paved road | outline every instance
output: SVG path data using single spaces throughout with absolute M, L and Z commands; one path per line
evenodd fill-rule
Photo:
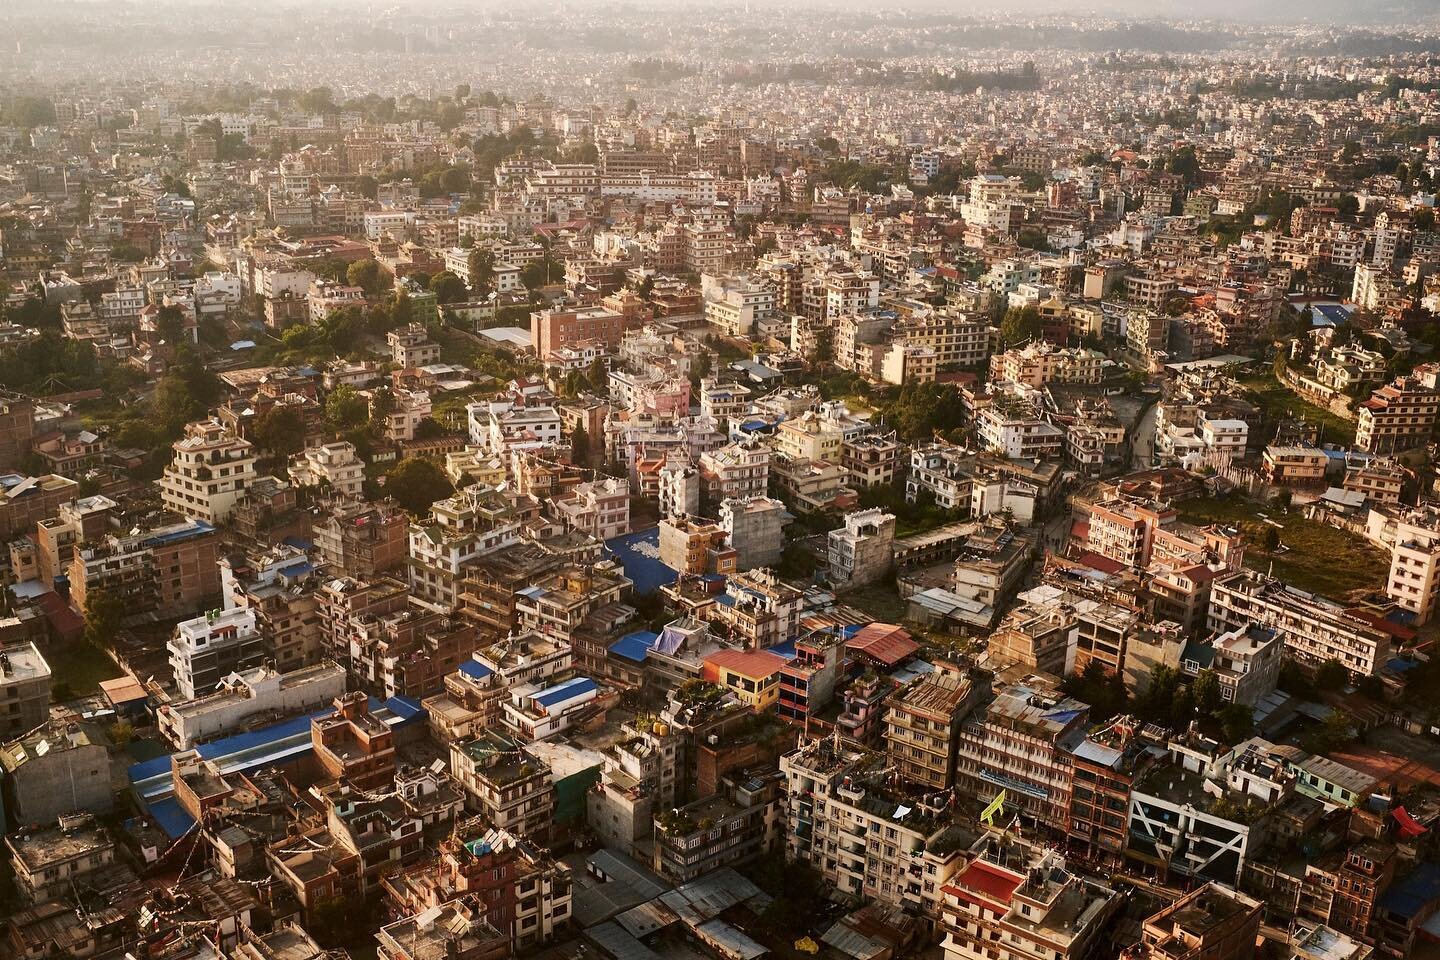
M 1148 407 L 1140 419 L 1133 434 L 1132 451 L 1132 467 L 1137 470 L 1150 469 L 1153 465 L 1153 455 L 1156 424 L 1159 402 Z

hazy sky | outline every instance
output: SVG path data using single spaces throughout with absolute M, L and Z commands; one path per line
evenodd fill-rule
M 1091 0 L 1079 4 L 1060 0 L 1007 0 L 1001 8 L 989 0 L 904 0 L 898 3 L 877 4 L 874 0 L 788 0 L 786 6 L 845 8 L 878 12 L 910 9 L 966 15 L 992 16 L 998 12 L 1067 14 L 1082 19 L 1086 13 L 1135 17 L 1213 18 L 1302 22 L 1320 20 L 1344 22 L 1356 25 L 1387 24 L 1401 20 L 1434 22 L 1440 15 L 1440 3 L 1435 0 Z M 351 0 L 343 4 L 320 0 L 247 0 L 246 7 L 308 9 L 341 5 L 353 12 L 359 9 L 514 9 L 513 0 L 401 0 L 392 4 L 381 0 Z M 213 0 L 67 0 L 71 3 L 118 8 L 213 7 Z M 672 9 L 695 6 L 729 8 L 744 6 L 743 0 L 643 0 L 630 6 Z M 621 5 L 620 0 L 540 0 L 529 8 L 563 5 L 576 8 Z M 18 6 L 61 11 L 66 4 L 44 0 L 6 0 Z M 752 14 L 761 14 L 774 0 L 754 0 L 751 5 Z

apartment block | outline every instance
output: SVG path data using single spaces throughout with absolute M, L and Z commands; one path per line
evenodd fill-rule
M 48 662 L 33 642 L 6 644 L 0 647 L 0 744 L 21 735 L 44 723 L 49 714 L 52 671 Z
M 855 588 L 875 582 L 888 575 L 893 566 L 896 517 L 877 508 L 851 512 L 845 516 L 843 527 L 830 531 L 827 546 L 827 566 L 831 582 L 840 587 Z
M 211 611 L 202 616 L 178 623 L 168 643 L 169 660 L 180 696 L 186 700 L 193 700 L 201 693 L 213 690 L 223 678 L 237 671 L 252 669 L 261 665 L 266 654 L 254 610 L 241 607 L 222 611 Z
M 885 748 L 900 778 L 919 787 L 939 791 L 951 787 L 954 782 L 959 729 L 962 722 L 980 698 L 980 691 L 965 677 L 947 670 L 913 680 L 892 695 L 887 702 L 884 733 Z
M 1286 650 L 1303 665 L 1313 669 L 1328 660 L 1338 660 L 1355 677 L 1374 675 L 1390 657 L 1392 637 L 1369 620 L 1357 616 L 1335 601 L 1305 592 L 1274 579 L 1249 570 L 1226 575 L 1212 585 L 1207 626 L 1214 632 L 1226 632 L 1261 624 L 1275 630 L 1283 640 Z

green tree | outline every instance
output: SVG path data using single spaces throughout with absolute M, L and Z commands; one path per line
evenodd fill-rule
M 1225 742 L 1230 745 L 1235 745 L 1249 738 L 1253 733 L 1253 709 L 1249 706 L 1238 702 L 1227 705 L 1218 711 L 1217 718 L 1221 734 Z
M 347 280 L 350 285 L 361 287 L 368 296 L 375 296 L 385 288 L 388 277 L 378 262 L 373 259 L 365 259 L 352 262 L 347 269 Z
M 382 386 L 372 391 L 369 406 L 369 412 L 371 428 L 377 432 L 383 434 L 390 414 L 394 409 L 394 396 L 388 387 Z
M 428 513 L 432 504 L 453 494 L 454 488 L 442 470 L 431 461 L 421 458 L 407 458 L 397 463 L 387 472 L 384 489 L 400 506 L 416 516 L 422 516 Z
M 834 332 L 833 327 L 826 325 L 816 332 L 815 345 L 811 360 L 816 366 L 825 367 L 834 362 Z
M 603 359 L 598 357 L 592 361 L 587 373 L 587 379 L 595 392 L 607 395 L 609 376 L 608 369 Z
M 469 292 L 461 278 L 451 271 L 442 271 L 431 278 L 429 282 L 429 289 L 436 294 L 436 299 L 439 304 L 446 304 L 462 302 L 468 299 Z
M 1344 688 L 1349 682 L 1349 671 L 1340 661 L 1332 658 L 1326 660 L 1318 666 L 1315 672 L 1314 683 L 1316 688 L 1321 691 L 1338 691 Z
M 157 336 L 167 344 L 173 347 L 178 346 L 184 338 L 185 322 L 185 315 L 180 307 L 173 305 L 166 305 L 159 308 L 154 323 Z
M 260 448 L 283 460 L 303 449 L 305 424 L 302 414 L 295 406 L 286 404 L 273 407 L 257 419 L 253 429 L 254 440 Z
M 1191 687 L 1191 693 L 1197 710 L 1201 716 L 1207 717 L 1213 715 L 1223 702 L 1218 677 L 1212 669 L 1203 669 L 1197 676 Z
M 587 432 L 583 424 L 577 424 L 571 436 L 571 455 L 573 463 L 580 466 L 588 466 L 590 462 L 590 440 Z
M 98 648 L 103 648 L 113 642 L 119 631 L 127 610 L 127 603 L 123 597 L 103 588 L 87 592 L 84 608 L 85 629 L 84 635 L 85 641 Z
M 1334 710 L 1317 726 L 1311 729 L 1301 740 L 1302 749 L 1321 756 L 1327 755 L 1345 746 L 1354 740 L 1355 732 L 1349 716 L 1342 711 Z
M 494 252 L 488 249 L 477 247 L 470 252 L 468 260 L 469 283 L 472 294 L 477 297 L 487 296 L 493 289 L 495 273 L 494 269 L 495 259 Z
M 326 420 L 337 430 L 350 429 L 364 424 L 368 417 L 368 405 L 366 399 L 349 385 L 341 385 L 332 390 L 326 398 L 325 406 Z
M 1013 307 L 1007 310 L 1000 325 L 1000 335 L 1002 346 L 1007 349 L 1028 340 L 1032 340 L 1039 336 L 1041 331 L 1041 319 L 1038 307 L 1032 304 L 1021 307 Z
M 107 733 L 112 744 L 116 746 L 123 747 L 130 743 L 134 738 L 135 732 L 133 725 L 127 720 L 119 720 L 107 727 Z

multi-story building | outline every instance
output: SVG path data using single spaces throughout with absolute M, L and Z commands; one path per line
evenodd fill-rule
M 313 755 L 321 770 L 331 779 L 344 779 L 354 788 L 366 791 L 377 791 L 393 787 L 396 773 L 396 758 L 393 731 L 387 723 L 370 712 L 368 697 L 362 692 L 356 691 L 334 698 L 334 712 L 311 718 L 310 730 Z
M 1083 960 L 1100 955 L 1107 945 L 1109 923 L 1122 906 L 1123 898 L 1117 890 L 1068 868 L 1063 854 L 1020 839 L 991 833 L 981 838 L 971 852 L 968 864 L 956 873 L 943 889 L 944 960 L 1027 960 L 1039 956 L 1061 960 Z
M 402 511 L 360 502 L 345 502 L 334 505 L 329 512 L 312 522 L 312 539 L 320 556 L 330 568 L 330 572 L 363 579 L 371 579 L 398 568 L 406 562 L 408 548 L 407 537 L 408 519 Z
M 797 639 L 795 643 L 795 657 L 784 664 L 780 670 L 776 707 L 777 717 L 805 729 L 831 703 L 846 660 L 842 635 L 838 631 L 815 630 Z
M 481 813 L 496 829 L 543 844 L 547 842 L 550 834 L 554 804 L 550 769 L 527 752 L 519 742 L 496 731 L 486 731 L 474 740 L 450 744 L 450 773 L 467 792 L 467 808 Z
M 18 737 L 7 741 L 0 752 L 0 791 L 9 821 L 21 826 L 55 823 L 60 817 L 84 811 L 99 815 L 113 812 L 115 793 L 112 784 L 108 740 L 95 724 L 56 719 L 44 720 Z
M 32 730 L 44 722 L 49 714 L 52 670 L 34 642 L 7 643 L 0 647 L 0 742 L 4 742 Z
M 205 691 L 195 698 L 166 703 L 155 709 L 159 734 L 177 750 L 188 750 L 200 743 L 241 727 L 246 719 L 257 715 L 288 716 L 320 709 L 345 692 L 346 676 L 345 670 L 333 662 L 328 661 L 283 674 L 267 666 L 236 672 L 225 677 L 214 691 Z
M 842 446 L 840 464 L 848 471 L 850 483 L 859 488 L 886 488 L 894 483 L 899 457 L 899 444 L 894 434 L 866 434 L 845 440 Z
M 259 630 L 255 610 L 243 607 L 237 607 L 222 611 L 211 611 L 202 616 L 178 623 L 168 643 L 169 659 L 176 685 L 183 700 L 193 700 L 201 693 L 215 689 L 222 679 L 237 671 L 252 669 L 261 665 L 265 657 L 265 646 Z
M 1391 636 L 1370 621 L 1356 616 L 1334 601 L 1299 590 L 1275 579 L 1248 570 L 1234 573 L 1219 579 L 1212 585 L 1207 627 L 1216 632 L 1242 630 L 1256 624 L 1276 630 L 1290 655 L 1312 669 L 1329 660 L 1338 660 L 1355 677 L 1374 675 L 1390 657 Z
M 1301 446 L 1271 446 L 1266 447 L 1263 453 L 1262 468 L 1269 483 L 1281 486 L 1305 488 L 1323 486 L 1328 462 L 1327 454 L 1317 447 Z
M 1357 405 L 1356 447 L 1372 454 L 1392 454 L 1407 451 L 1428 443 L 1433 434 L 1437 417 L 1440 413 L 1440 392 L 1426 387 L 1418 379 L 1402 377 L 1376 391 L 1366 400 Z
M 661 562 L 682 574 L 698 575 L 711 574 L 729 575 L 737 570 L 737 552 L 729 546 L 727 533 L 720 524 L 684 515 L 663 517 L 659 527 L 659 557 Z
M 437 363 L 441 360 L 441 346 L 430 339 L 428 331 L 423 324 L 410 323 L 406 327 L 391 331 L 387 335 L 387 343 L 390 349 L 392 361 L 402 369 L 422 367 Z
M 741 774 L 722 783 L 720 793 L 658 814 L 655 819 L 655 839 L 652 866 L 658 874 L 673 883 L 686 883 L 720 868 L 748 863 L 777 849 L 782 834 L 784 782 L 778 771 Z
M 1413 613 L 1417 624 L 1425 624 L 1435 616 L 1437 599 L 1440 595 L 1440 512 L 1433 509 L 1419 509 L 1396 518 L 1394 539 L 1391 548 L 1391 562 L 1386 584 L 1386 594 L 1401 607 Z
M 624 314 L 600 305 L 565 310 L 552 308 L 531 313 L 531 345 L 538 357 L 547 357 L 560 348 L 572 348 L 584 342 L 599 342 L 611 349 L 618 347 L 626 330 L 636 328 L 639 324 L 629 325 Z
M 551 500 L 551 507 L 566 527 L 602 540 L 608 540 L 628 533 L 630 526 L 629 482 L 623 478 L 606 477 L 599 479 L 580 483 L 571 488 L 565 495 Z
M 760 445 L 733 443 L 720 448 L 706 451 L 701 454 L 699 464 L 704 494 L 709 501 L 717 504 L 729 498 L 764 497 L 767 491 L 771 454 L 768 448 Z
M 225 609 L 246 608 L 253 610 L 267 657 L 276 669 L 284 673 L 317 662 L 321 657 L 322 633 L 316 610 L 315 589 L 322 578 L 305 553 L 299 548 L 281 544 L 263 552 L 239 553 L 223 558 L 219 563 Z
M 70 582 L 72 606 L 83 612 L 90 594 L 102 590 L 124 601 L 128 614 L 153 612 L 165 618 L 191 614 L 220 593 L 218 562 L 219 538 L 214 527 L 204 521 L 190 520 L 123 536 L 107 535 L 95 542 L 80 542 L 89 539 L 80 534 L 68 565 L 62 567 Z M 42 545 L 59 534 L 59 527 L 67 522 L 64 509 L 58 522 L 41 531 Z M 82 529 L 79 520 L 67 526 L 72 531 Z
M 388 901 L 401 913 L 410 914 L 438 907 L 458 896 L 473 897 L 490 925 L 508 934 L 511 952 L 520 953 L 550 942 L 570 926 L 572 886 L 569 867 L 545 855 L 531 844 L 502 829 L 492 828 L 479 832 L 458 830 L 440 843 L 439 860 L 386 875 L 381 881 Z
M 725 633 L 747 650 L 772 647 L 798 635 L 803 598 L 801 591 L 785 583 L 769 569 L 758 568 L 753 570 L 736 573 L 726 581 L 724 599 L 706 608 L 704 615 L 712 621 L 721 625 Z
M 90 814 L 76 814 L 60 818 L 58 826 L 20 833 L 11 832 L 5 839 L 14 872 L 14 882 L 22 901 L 32 905 L 56 899 L 66 900 L 75 895 L 75 890 L 87 888 L 89 879 L 115 862 L 115 845 L 105 829 Z
M 230 518 L 248 486 L 255 478 L 255 456 L 250 443 L 233 435 L 217 420 L 188 424 L 185 437 L 173 444 L 174 457 L 158 482 L 164 507 L 177 514 L 214 524 L 223 523 Z
M 460 580 L 465 569 L 480 557 L 513 546 L 519 542 L 522 524 L 538 514 L 538 503 L 531 498 L 473 484 L 449 498 L 432 505 L 430 523 L 412 524 L 409 530 L 410 582 L 415 595 L 429 601 L 453 607 L 458 604 Z
M 1144 921 L 1140 941 L 1124 950 L 1121 955 L 1125 960 L 1247 960 L 1255 955 L 1264 906 L 1261 902 L 1243 893 L 1209 882 L 1163 907 Z
M 899 777 L 920 787 L 938 791 L 953 786 L 959 727 L 979 697 L 979 690 L 965 677 L 947 670 L 915 679 L 892 695 L 887 702 L 884 737 L 887 752 Z
M 1207 669 L 1214 673 L 1219 683 L 1223 701 L 1254 706 L 1260 699 L 1273 692 L 1278 682 L 1284 645 L 1275 630 L 1256 625 L 1232 630 L 1213 638 L 1208 647 L 1198 646 L 1188 648 L 1182 666 L 1188 674 Z M 1201 663 L 1208 656 L 1208 663 Z
M 1073 749 L 1083 739 L 1089 715 L 1089 705 L 1031 686 L 1016 684 L 1000 689 L 989 703 L 972 710 L 960 727 L 956 756 L 956 783 L 974 796 L 991 797 L 1005 790 L 1009 808 L 1033 818 L 1037 823 L 1057 825 L 1067 822 L 1073 779 Z
M 893 566 L 896 517 L 878 508 L 872 508 L 847 514 L 844 518 L 844 526 L 831 531 L 828 536 L 827 559 L 829 576 L 832 583 L 844 587 L 859 587 L 876 581 L 887 575 Z
M 442 957 L 448 960 L 503 960 L 510 956 L 510 939 L 507 932 L 498 930 L 485 918 L 485 904 L 476 896 L 459 898 L 416 915 L 403 918 L 382 926 L 376 935 L 378 957 L 384 960 L 430 960 Z
M 1142 568 L 1149 564 L 1156 530 L 1179 516 L 1173 508 L 1116 498 L 1091 504 L 1085 530 L 1084 549 L 1129 567 Z
M 347 441 L 336 441 L 316 447 L 310 447 L 290 459 L 289 474 L 292 482 L 301 487 L 315 487 L 348 497 L 358 497 L 362 491 L 364 479 L 364 463 L 357 455 L 354 445 Z
M 731 498 L 723 500 L 719 509 L 719 526 L 725 532 L 729 546 L 735 553 L 735 569 L 741 570 L 774 565 L 780 561 L 785 545 L 784 529 L 791 518 L 781 501 L 766 497 L 750 497 L 739 499 Z
M 415 439 L 417 429 L 421 423 L 430 417 L 432 410 L 432 402 L 429 392 L 422 390 L 397 389 L 392 392 L 392 401 L 384 416 L 384 434 L 386 439 L 394 443 L 400 443 Z
M 513 605 L 521 630 L 537 632 L 551 639 L 571 645 L 577 667 L 596 675 L 603 674 L 610 630 L 632 615 L 632 610 L 620 602 L 632 586 L 617 562 L 604 561 L 597 563 L 570 563 L 540 578 L 517 594 Z
M 787 794 L 786 859 L 813 868 L 826 884 L 846 895 L 874 899 L 891 906 L 906 907 L 938 919 L 943 885 L 947 879 L 936 860 L 954 849 L 947 817 L 891 787 L 885 773 L 889 759 L 852 741 L 827 737 L 812 740 L 781 757 L 779 767 L 785 777 Z

